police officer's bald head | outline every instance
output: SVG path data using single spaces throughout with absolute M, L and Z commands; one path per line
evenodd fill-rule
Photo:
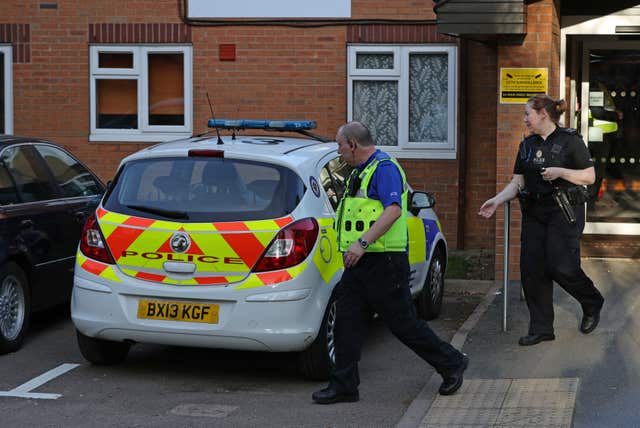
M 360 145 L 364 147 L 370 146 L 374 146 L 375 144 L 369 130 L 366 126 L 361 123 L 356 121 L 352 121 L 341 126 L 338 131 L 338 134 L 345 138 L 348 141 L 355 141 Z

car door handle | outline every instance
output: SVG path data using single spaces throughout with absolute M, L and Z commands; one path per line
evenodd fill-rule
M 83 224 L 84 224 L 86 215 L 85 214 L 83 211 L 79 211 L 75 213 L 75 216 L 78 223 Z
M 20 223 L 20 228 L 24 230 L 27 229 L 31 229 L 33 228 L 35 224 L 33 221 L 34 220 L 27 219 L 26 220 L 22 220 Z

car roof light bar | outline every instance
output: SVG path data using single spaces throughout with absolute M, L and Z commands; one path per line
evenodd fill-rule
M 315 129 L 317 125 L 315 121 L 300 121 L 278 120 L 260 120 L 238 119 L 228 120 L 230 119 L 208 119 L 208 128 L 228 129 L 232 130 L 251 129 L 273 130 L 282 131 L 302 131 Z

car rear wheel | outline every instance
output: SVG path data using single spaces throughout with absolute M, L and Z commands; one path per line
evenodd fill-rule
M 437 318 L 441 311 L 444 288 L 445 258 L 443 250 L 438 246 L 435 250 L 431 260 L 428 272 L 423 289 L 418 298 L 418 310 L 420 317 L 426 320 L 431 320 Z
M 100 339 L 92 338 L 77 331 L 77 339 L 79 348 L 84 358 L 93 364 L 98 365 L 113 365 L 118 364 L 124 361 L 129 351 L 131 345 L 129 343 L 109 341 Z
M 22 344 L 27 330 L 30 313 L 30 296 L 28 282 L 24 272 L 16 263 L 10 262 L 0 268 L 0 355 L 18 350 Z
M 319 333 L 310 347 L 301 353 L 299 358 L 300 368 L 304 377 L 310 380 L 324 380 L 328 379 L 330 370 L 335 364 L 335 338 L 336 304 L 335 299 L 332 295 L 327 305 Z

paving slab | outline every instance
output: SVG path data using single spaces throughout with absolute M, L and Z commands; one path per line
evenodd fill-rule
M 461 328 L 451 342 L 469 355 L 470 362 L 462 389 L 455 396 L 439 397 L 436 392 L 441 378 L 434 376 L 411 405 L 397 427 L 571 427 L 575 428 L 598 427 L 640 427 L 640 406 L 636 405 L 640 392 L 640 263 L 634 259 L 604 259 L 590 258 L 583 260 L 583 268 L 606 297 L 600 324 L 593 333 L 584 336 L 578 329 L 582 314 L 579 304 L 556 284 L 554 301 L 556 340 L 527 347 L 518 346 L 518 338 L 528 332 L 528 310 L 520 295 L 520 283 L 514 280 L 509 284 L 507 331 L 503 331 L 503 301 L 500 284 L 495 284 L 487 293 L 485 301 Z M 422 417 L 414 416 L 422 410 Z

